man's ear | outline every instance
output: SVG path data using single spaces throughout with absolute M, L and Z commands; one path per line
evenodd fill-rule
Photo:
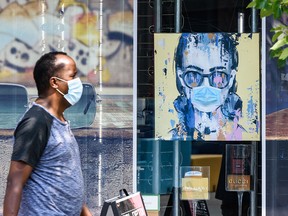
M 57 79 L 55 77 L 51 77 L 49 80 L 50 86 L 55 89 L 59 89 L 57 88 L 59 87 L 57 83 Z

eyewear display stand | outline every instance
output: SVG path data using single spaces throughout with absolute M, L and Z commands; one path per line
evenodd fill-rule
M 225 179 L 226 187 L 226 191 L 232 191 L 237 192 L 238 200 L 238 216 L 242 216 L 242 200 L 244 192 L 252 192 L 254 184 L 253 182 L 255 178 L 253 170 L 255 165 L 254 166 L 255 161 L 252 158 L 255 153 L 253 145 L 245 144 L 227 144 L 226 146 Z
M 180 186 L 181 190 L 180 195 L 180 199 L 183 201 L 188 201 L 191 209 L 192 211 L 192 216 L 201 215 L 209 215 L 209 212 L 205 201 L 203 206 L 203 201 L 208 200 L 209 200 L 209 193 L 210 171 L 210 167 L 208 166 L 183 166 L 181 167 L 180 168 Z M 200 203 L 200 208 L 199 206 Z M 202 211 L 200 212 L 197 211 Z

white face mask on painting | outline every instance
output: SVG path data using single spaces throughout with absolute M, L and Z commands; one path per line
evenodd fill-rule
M 80 99 L 82 95 L 83 90 L 83 86 L 81 81 L 79 77 L 72 80 L 67 81 L 57 77 L 54 77 L 61 81 L 66 82 L 67 82 L 68 86 L 68 92 L 69 93 L 65 94 L 58 89 L 56 89 L 59 93 L 63 95 L 64 97 L 71 105 L 72 106 L 77 103 Z

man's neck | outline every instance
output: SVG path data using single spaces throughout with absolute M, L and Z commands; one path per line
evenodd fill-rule
M 66 119 L 65 119 L 63 114 L 65 109 L 57 99 L 52 99 L 48 97 L 43 98 L 41 97 L 40 97 L 36 99 L 35 103 L 36 103 L 42 106 L 51 114 L 57 118 L 61 121 L 66 122 Z

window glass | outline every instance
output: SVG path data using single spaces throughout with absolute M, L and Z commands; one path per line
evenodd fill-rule
M 27 91 L 25 87 L 21 85 L 4 83 L 0 83 L 0 119 L 1 119 L 0 124 L 0 128 L 3 129 L 13 129 L 15 128 L 17 123 L 27 109 L 28 107 L 28 95 Z
M 0 212 L 1 212 L 9 164 L 13 143 L 13 130 L 22 113 L 28 108 L 27 104 L 35 100 L 37 93 L 33 78 L 33 68 L 38 58 L 43 54 L 50 51 L 64 51 L 74 59 L 77 65 L 78 75 L 84 84 L 84 92 L 81 100 L 74 106 L 65 111 L 65 116 L 70 122 L 79 145 L 82 163 L 82 167 L 85 183 L 87 205 L 94 215 L 100 215 L 101 208 L 104 201 L 119 194 L 119 190 L 125 188 L 128 192 L 132 191 L 133 171 L 132 172 L 133 161 L 132 157 L 133 153 L 133 99 L 132 95 L 133 77 L 132 66 L 133 58 L 133 0 L 121 0 L 53 1 L 48 0 L 26 1 L 14 0 L 16 1 L 1 1 L 0 6 L 0 23 L 3 29 L 0 34 L 0 45 L 1 49 L 0 64 L 0 82 L 12 86 L 7 91 L 1 84 L 0 104 Z M 25 86 L 19 89 L 16 85 Z
M 276 20 L 271 17 L 266 18 L 266 57 L 266 102 L 266 138 L 265 142 L 266 154 L 266 201 L 267 215 L 276 215 L 282 214 L 288 210 L 286 203 L 288 199 L 286 192 L 288 188 L 285 183 L 288 179 L 288 175 L 285 169 L 288 159 L 287 132 L 286 119 L 288 104 L 288 63 L 286 60 L 286 65 L 280 69 L 277 65 L 277 61 L 269 56 L 272 38 L 274 33 L 270 31 L 271 28 L 280 25 L 287 25 L 288 23 L 287 16 L 283 15 L 279 20 Z
M 137 150 L 137 189 L 148 194 L 148 199 L 152 200 L 151 195 L 160 198 L 160 213 L 165 211 L 175 215 L 177 208 L 173 208 L 172 200 L 178 200 L 174 193 L 180 180 L 177 178 L 178 166 L 205 165 L 210 166 L 211 175 L 209 192 L 211 193 L 210 200 L 198 206 L 207 206 L 211 215 L 221 215 L 221 211 L 237 216 L 238 212 L 229 212 L 229 208 L 237 209 L 237 195 L 225 196 L 225 174 L 224 170 L 225 158 L 225 146 L 228 142 L 224 138 L 218 140 L 212 139 L 208 141 L 200 140 L 184 141 L 185 135 L 173 142 L 162 135 L 158 131 L 169 131 L 171 125 L 180 128 L 179 133 L 182 127 L 175 122 L 170 121 L 172 115 L 177 116 L 175 105 L 175 101 L 169 99 L 168 95 L 174 88 L 179 95 L 178 105 L 180 109 L 186 106 L 182 104 L 191 104 L 190 101 L 181 100 L 181 96 L 187 94 L 202 81 L 210 84 L 209 90 L 197 91 L 200 99 L 204 91 L 216 95 L 216 90 L 212 92 L 211 87 L 215 87 L 221 84 L 220 89 L 226 85 L 227 78 L 223 71 L 211 76 L 205 75 L 200 77 L 196 67 L 176 77 L 177 71 L 168 71 L 168 65 L 175 67 L 175 48 L 171 51 L 166 48 L 172 45 L 172 40 L 155 40 L 155 33 L 162 33 L 168 37 L 177 31 L 176 26 L 179 19 L 180 33 L 235 33 L 240 32 L 250 34 L 251 30 L 252 15 L 251 10 L 246 8 L 250 1 L 233 2 L 229 1 L 211 1 L 186 0 L 182 1 L 138 1 L 137 22 L 138 26 L 137 33 L 137 98 Z M 256 138 L 248 139 L 252 142 L 243 141 L 231 141 L 232 144 L 253 144 L 261 147 L 260 138 L 260 131 L 256 131 Z M 243 198 L 243 208 L 246 216 L 250 201 L 255 199 L 255 194 L 251 195 L 252 199 L 246 192 Z M 184 152 L 190 154 L 187 160 L 177 160 L 178 156 Z M 167 156 L 170 160 L 173 172 L 165 170 Z M 189 211 L 185 202 L 180 203 L 180 212 Z M 180 17 L 176 20 L 175 10 L 180 2 Z M 159 112 L 166 114 L 161 117 L 167 121 L 159 125 Z M 188 86 L 193 87 L 184 92 L 183 87 Z M 209 104 L 208 96 L 206 100 L 202 100 L 203 104 Z M 156 57 L 162 57 L 160 61 L 155 64 Z M 166 78 L 157 81 L 157 76 L 162 76 Z M 205 122 L 203 121 L 203 131 L 211 132 L 204 127 Z M 189 117 L 178 114 L 179 119 Z M 215 197 L 218 188 L 222 193 Z M 168 76 L 175 77 L 173 81 L 168 80 Z M 232 100 L 238 103 L 235 96 Z M 259 74 L 259 64 L 256 69 Z M 167 91 L 163 92 L 163 85 Z M 205 105 L 202 109 L 209 109 Z M 159 181 L 163 184 L 159 188 Z M 258 46 L 260 41 L 256 39 Z M 196 72 L 192 77 L 192 71 Z M 179 136 L 176 131 L 175 137 Z M 194 133 L 195 137 L 200 134 Z M 187 112 L 185 108 L 181 111 Z M 256 19 L 257 24 L 261 23 Z M 256 53 L 261 51 L 256 49 Z M 255 61 L 259 61 L 258 56 Z M 223 203 L 223 209 L 220 208 Z

